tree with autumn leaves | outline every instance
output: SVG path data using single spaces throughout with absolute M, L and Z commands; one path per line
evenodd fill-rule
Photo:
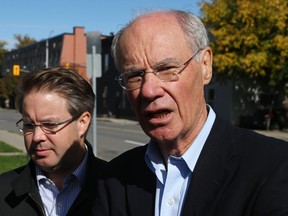
M 288 0 L 282 0 L 215 0 L 207 1 L 203 0 L 199 3 L 201 11 L 201 19 L 208 28 L 212 36 L 212 46 L 214 54 L 214 73 L 218 81 L 232 80 L 239 91 L 246 91 L 250 96 L 251 101 L 255 101 L 258 95 L 270 95 L 269 100 L 272 103 L 281 101 L 288 96 Z

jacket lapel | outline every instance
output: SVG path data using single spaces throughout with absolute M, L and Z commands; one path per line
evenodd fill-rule
M 38 204 L 40 208 L 44 208 L 42 206 L 42 201 L 40 195 L 39 195 L 36 181 L 35 176 L 35 169 L 33 163 L 30 161 L 28 165 L 26 165 L 22 171 L 20 171 L 19 175 L 15 180 L 11 182 L 14 191 L 13 200 L 10 196 L 11 199 L 7 199 L 7 201 L 12 200 L 10 201 L 14 203 L 14 205 L 17 205 L 29 196 Z
M 144 157 L 147 148 L 147 144 L 145 147 L 138 148 L 139 154 L 135 153 L 135 158 L 131 161 L 135 167 L 132 170 L 131 168 L 129 174 L 132 178 L 131 182 L 127 186 L 127 202 L 129 206 L 129 215 L 145 216 L 150 215 L 154 215 L 155 198 L 156 188 L 156 177 L 148 167 L 145 162 Z
M 185 202 L 183 206 L 182 213 L 183 216 L 200 215 L 198 216 L 204 215 L 206 216 L 211 215 L 218 199 L 235 174 L 235 172 L 239 163 L 239 158 L 236 153 L 237 152 L 233 137 L 228 136 L 232 136 L 231 127 L 224 122 L 216 118 L 214 125 L 201 153 L 194 170 L 186 197 Z

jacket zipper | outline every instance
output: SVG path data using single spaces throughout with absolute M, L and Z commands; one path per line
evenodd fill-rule
M 41 212 L 42 216 L 46 216 L 46 214 L 43 208 L 42 209 L 42 205 L 35 199 L 31 193 L 29 193 L 29 197 L 36 203 L 39 208 Z

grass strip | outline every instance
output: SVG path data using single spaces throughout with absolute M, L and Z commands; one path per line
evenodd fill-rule
M 29 158 L 27 155 L 15 155 L 13 156 L 0 156 L 0 174 L 5 172 L 16 168 L 22 166 L 28 162 Z
M 0 141 L 0 152 L 4 152 L 2 153 L 9 152 L 20 152 L 22 151 L 2 141 Z

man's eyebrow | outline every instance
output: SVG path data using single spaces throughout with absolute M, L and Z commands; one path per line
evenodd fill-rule
M 122 73 L 131 73 L 140 71 L 144 71 L 146 69 L 143 69 L 137 68 L 133 66 L 125 69 L 124 69 Z
M 180 63 L 179 62 L 177 59 L 170 57 L 168 58 L 166 58 L 160 61 L 155 63 L 152 67 L 154 68 L 158 68 L 162 66 L 174 64 L 172 65 L 176 65 Z
M 173 64 L 174 65 L 178 65 L 181 63 L 178 60 L 178 59 L 171 57 L 167 57 L 169 58 L 166 58 L 152 65 L 151 66 L 152 69 L 158 68 L 164 66 Z M 130 72 L 130 73 L 132 72 L 143 71 L 147 69 L 143 68 L 138 68 L 134 66 L 130 66 L 132 67 L 126 67 L 128 68 L 124 69 L 122 73 Z

